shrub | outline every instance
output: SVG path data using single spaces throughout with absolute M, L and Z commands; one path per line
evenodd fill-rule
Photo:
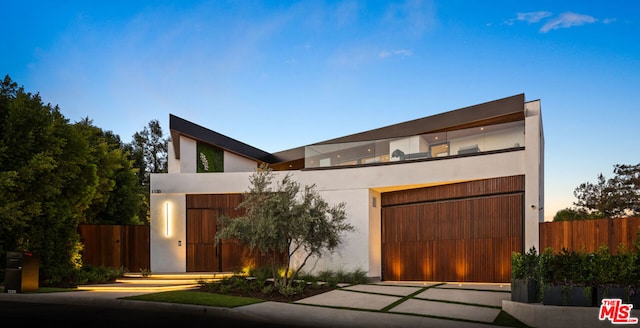
M 330 270 L 323 270 L 318 273 L 318 280 L 328 282 L 334 277 L 334 272 Z
M 356 284 L 365 284 L 370 282 L 370 280 L 368 276 L 367 277 L 367 272 L 361 269 L 356 269 L 352 274 L 352 279 L 351 283 Z
M 274 289 L 274 286 L 272 285 L 265 285 L 261 290 L 262 293 L 266 295 L 272 293 Z
M 512 279 L 538 279 L 539 271 L 539 256 L 535 247 L 531 247 L 526 253 L 514 252 L 512 254 L 512 262 L 511 273 Z

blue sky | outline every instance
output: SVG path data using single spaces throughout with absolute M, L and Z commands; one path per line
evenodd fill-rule
M 640 72 L 640 2 L 615 0 L 599 1 L 268 1 L 122 1 L 37 1 L 3 1 L 0 18 L 4 26 L 0 56 L 0 72 L 31 92 L 39 93 L 45 103 L 59 104 L 62 114 L 72 122 L 88 117 L 97 127 L 117 133 L 125 143 L 155 118 L 167 134 L 170 113 L 264 150 L 274 152 L 523 93 L 527 100 L 541 100 L 545 140 L 545 217 L 550 220 L 558 210 L 572 206 L 574 189 L 582 182 L 595 182 L 599 173 L 611 178 L 614 164 L 640 164 L 638 139 Z

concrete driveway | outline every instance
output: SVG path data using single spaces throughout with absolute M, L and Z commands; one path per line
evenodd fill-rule
M 352 285 L 343 285 L 332 291 L 317 295 L 291 303 L 271 302 L 258 303 L 229 309 L 194 305 L 172 304 L 122 299 L 130 296 L 156 292 L 169 289 L 194 288 L 193 281 L 181 284 L 169 280 L 163 284 L 157 282 L 146 286 L 122 283 L 110 285 L 83 286 L 83 292 L 0 294 L 0 300 L 70 304 L 91 304 L 114 307 L 166 307 L 172 310 L 221 312 L 225 315 L 249 316 L 257 320 L 270 323 L 279 322 L 286 326 L 292 323 L 302 327 L 496 327 L 492 323 L 501 311 L 502 300 L 510 300 L 510 284 L 444 283 L 422 282 L 386 282 Z

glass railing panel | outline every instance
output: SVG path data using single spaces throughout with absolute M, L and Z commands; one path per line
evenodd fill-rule
M 345 165 L 364 165 L 392 161 L 400 161 L 449 156 L 482 152 L 519 147 L 524 144 L 524 121 L 516 122 L 444 132 L 397 138 L 358 142 L 323 145 L 314 145 L 305 147 L 305 167 L 309 168 Z
M 305 147 L 305 167 L 318 167 L 333 166 L 337 165 L 337 159 L 334 154 L 340 149 L 341 145 L 339 144 L 327 144 L 323 145 L 314 145 Z

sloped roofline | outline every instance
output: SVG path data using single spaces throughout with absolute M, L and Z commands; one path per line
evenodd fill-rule
M 375 140 L 409 136 L 471 127 L 482 124 L 493 124 L 524 119 L 524 112 L 525 98 L 523 93 L 513 96 L 483 103 L 409 121 L 328 140 L 316 143 L 311 145 L 329 144 Z M 222 148 L 235 154 L 271 164 L 297 160 L 304 158 L 304 150 L 307 145 L 278 152 L 272 154 L 193 123 L 174 115 L 170 114 L 170 129 L 176 158 L 179 159 L 180 147 L 180 134 Z
M 273 161 L 273 155 L 267 152 L 252 146 L 196 124 L 174 115 L 170 113 L 170 118 L 169 123 L 170 127 L 170 131 L 176 159 L 180 159 L 180 135 L 185 136 L 209 144 L 214 145 L 223 149 L 245 157 L 269 163 Z

